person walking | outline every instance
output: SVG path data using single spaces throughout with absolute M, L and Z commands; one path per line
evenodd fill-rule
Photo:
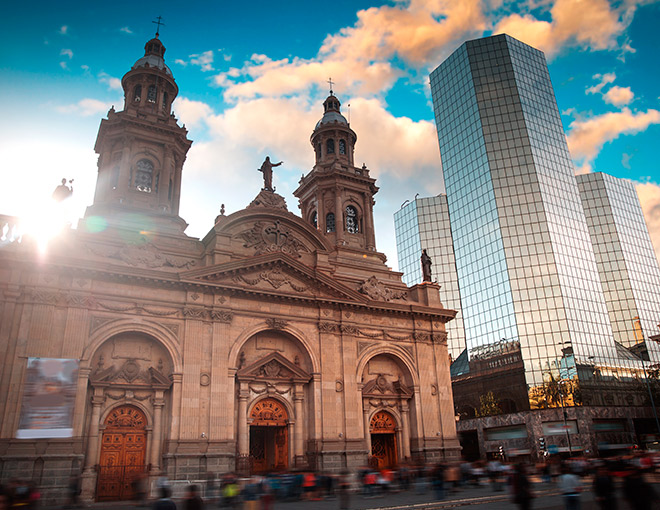
M 531 503 L 533 496 L 529 479 L 526 472 L 525 466 L 522 464 L 516 464 L 511 480 L 511 489 L 514 503 L 518 506 L 520 510 L 531 510 Z
M 564 464 L 562 467 L 562 473 L 558 480 L 558 486 L 564 500 L 566 510 L 580 510 L 580 495 L 581 489 L 580 480 L 578 476 L 572 473 L 568 465 Z
M 616 510 L 616 490 L 614 480 L 605 465 L 603 465 L 598 467 L 593 484 L 593 490 L 595 499 L 601 510 Z

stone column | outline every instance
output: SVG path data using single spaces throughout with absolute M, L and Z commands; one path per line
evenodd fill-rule
M 87 450 L 84 465 L 84 470 L 81 477 L 81 500 L 88 502 L 92 501 L 95 495 L 96 489 L 97 474 L 94 467 L 97 463 L 97 456 L 99 445 L 99 435 L 101 407 L 104 402 L 103 389 L 95 390 L 95 394 L 92 399 L 92 414 L 89 425 Z
M 371 451 L 372 447 L 371 442 L 370 430 L 369 409 L 368 404 L 364 404 L 363 407 L 364 429 L 364 433 L 367 450 L 367 455 L 371 457 Z
M 369 194 L 365 192 L 363 195 L 363 215 L 365 235 L 366 247 L 369 250 L 375 250 L 375 237 L 374 232 L 372 212 L 371 203 L 371 198 Z
M 335 197 L 336 201 L 335 210 L 335 227 L 337 239 L 337 244 L 344 244 L 344 223 L 342 203 L 342 198 L 343 188 L 337 188 Z
M 247 419 L 247 403 L 249 394 L 245 383 L 241 382 L 239 391 L 238 414 L 238 443 L 239 455 L 249 455 L 249 433 Z
M 92 399 L 92 414 L 89 426 L 87 453 L 85 459 L 85 470 L 92 469 L 97 462 L 97 456 L 99 441 L 99 431 L 101 407 L 105 399 L 101 394 L 95 394 Z
M 294 395 L 294 409 L 295 415 L 294 438 L 294 455 L 297 457 L 303 456 L 303 410 L 304 394 L 301 384 L 296 384 Z
M 324 198 L 325 192 L 320 191 L 317 196 L 317 216 L 318 214 L 317 221 L 318 229 L 321 233 L 325 233 L 327 228 L 326 221 L 326 214 L 325 209 Z
M 176 440 L 180 439 L 181 402 L 181 398 L 182 390 L 181 390 L 183 375 L 179 373 L 175 373 L 170 376 L 172 380 L 172 397 L 171 401 L 173 410 L 172 409 L 171 426 L 171 432 L 170 439 Z
M 161 437 L 162 423 L 162 410 L 164 403 L 162 396 L 154 398 L 153 404 L 154 410 L 154 418 L 153 431 L 151 443 L 151 471 L 160 471 L 161 444 L 162 445 Z
M 409 408 L 407 404 L 401 406 L 402 424 L 402 450 L 404 459 L 408 459 L 411 457 L 410 444 L 410 427 L 409 412 Z

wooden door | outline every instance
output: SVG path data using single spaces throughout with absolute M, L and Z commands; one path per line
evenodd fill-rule
M 133 498 L 133 483 L 142 477 L 146 469 L 145 463 L 146 443 L 146 418 L 140 410 L 132 406 L 122 406 L 112 411 L 105 422 L 106 427 L 102 437 L 97 488 L 97 500 L 104 501 L 124 500 Z
M 288 414 L 283 404 L 274 398 L 267 398 L 255 404 L 250 414 L 252 421 L 250 428 L 250 453 L 253 459 L 253 468 L 255 472 L 265 472 L 275 470 L 286 470 L 288 466 Z
M 377 460 L 378 464 L 378 468 L 393 467 L 397 465 L 396 440 L 396 423 L 394 418 L 390 413 L 383 411 L 379 411 L 372 416 L 370 423 L 371 441 L 372 447 L 371 456 Z

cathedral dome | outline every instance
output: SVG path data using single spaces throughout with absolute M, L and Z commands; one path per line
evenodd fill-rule
M 337 123 L 341 124 L 347 127 L 349 126 L 347 119 L 340 113 L 340 102 L 336 96 L 335 97 L 331 90 L 329 97 L 324 102 L 324 115 L 318 122 L 315 127 L 315 130 L 325 125 Z
M 339 112 L 330 110 L 325 113 L 321 119 L 320 119 L 315 127 L 316 130 L 323 125 L 328 124 L 335 123 L 339 123 L 348 126 L 348 122 L 346 118 Z
M 142 58 L 138 59 L 132 67 L 132 70 L 148 67 L 154 67 L 163 71 L 170 76 L 173 76 L 171 71 L 168 66 L 164 62 L 164 58 L 165 48 L 157 36 L 145 44 L 145 54 Z
M 135 62 L 131 69 L 134 70 L 138 68 L 155 67 L 166 72 L 170 76 L 174 76 L 168 66 L 164 63 L 164 59 L 155 55 L 146 55 Z

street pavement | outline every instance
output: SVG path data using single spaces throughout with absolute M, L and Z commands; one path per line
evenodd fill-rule
M 470 510 L 509 510 L 518 508 L 512 501 L 506 487 L 500 491 L 493 491 L 490 486 L 462 488 L 454 492 L 447 492 L 444 499 L 439 501 L 435 499 L 433 492 L 429 490 L 422 494 L 417 494 L 414 489 L 408 491 L 392 493 L 376 497 L 366 497 L 358 493 L 351 494 L 349 509 L 354 510 L 437 510 L 470 506 Z M 561 496 L 554 485 L 537 482 L 534 486 L 535 497 L 530 508 L 534 510 L 563 510 L 564 506 Z M 279 501 L 274 503 L 273 510 L 339 510 L 339 503 L 338 499 L 326 499 L 319 501 Z M 89 510 L 144 510 L 145 507 L 140 507 L 128 502 L 119 503 L 95 503 L 89 506 Z M 581 496 L 581 510 L 597 510 L 599 506 L 594 502 L 593 493 L 589 490 L 585 490 Z M 622 498 L 620 488 L 617 510 L 625 510 L 629 508 Z M 218 505 L 208 502 L 204 505 L 206 510 L 219 509 Z M 183 501 L 175 500 L 178 509 L 183 510 L 185 506 Z M 656 502 L 654 507 L 650 502 L 647 510 L 660 510 Z M 656 494 L 660 494 L 660 484 L 653 484 Z M 58 508 L 48 507 L 47 502 L 42 502 L 42 508 Z M 585 481 L 585 488 L 590 487 L 590 483 Z M 245 508 L 242 503 L 236 510 Z

